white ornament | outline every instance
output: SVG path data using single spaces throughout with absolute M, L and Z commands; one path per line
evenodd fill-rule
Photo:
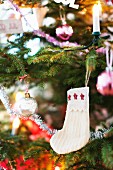
M 35 99 L 29 96 L 29 93 L 25 93 L 28 94 L 24 97 L 26 98 L 23 98 L 19 101 L 16 103 L 15 108 L 16 113 L 17 111 L 18 116 L 23 118 L 27 118 L 33 115 L 34 113 L 35 115 L 36 110 L 38 107 L 37 103 Z
M 81 88 L 76 88 L 68 90 L 67 95 L 68 93 L 68 102 L 67 106 L 66 115 L 63 127 L 62 129 L 57 131 L 52 137 L 50 140 L 50 144 L 54 151 L 59 154 L 64 154 L 79 150 L 80 149 L 86 145 L 88 141 L 90 136 L 89 123 L 89 88 L 87 87 L 83 87 Z

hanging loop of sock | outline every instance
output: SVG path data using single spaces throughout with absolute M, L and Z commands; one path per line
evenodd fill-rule
M 85 83 L 85 87 L 89 86 L 88 85 L 89 80 L 91 73 L 91 71 L 87 70 L 86 70 Z

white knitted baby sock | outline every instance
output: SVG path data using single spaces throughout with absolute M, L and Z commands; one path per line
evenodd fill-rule
M 68 90 L 67 93 L 68 97 L 68 101 L 66 113 L 64 124 L 62 129 L 57 131 L 52 137 L 50 140 L 50 144 L 54 151 L 59 154 L 64 154 L 79 150 L 80 149 L 87 144 L 88 141 L 90 136 L 89 125 L 89 88 L 87 87 L 83 87 L 79 88 L 76 88 Z

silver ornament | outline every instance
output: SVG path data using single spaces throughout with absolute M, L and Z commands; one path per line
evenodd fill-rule
M 26 93 L 25 96 L 25 98 L 23 98 L 19 101 L 16 103 L 16 110 L 19 117 L 27 119 L 25 118 L 28 118 L 34 114 L 35 114 L 36 111 L 38 107 L 38 105 L 35 99 L 29 96 L 31 95 L 28 93 Z

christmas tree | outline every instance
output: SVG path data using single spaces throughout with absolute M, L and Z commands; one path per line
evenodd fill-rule
M 113 110 L 112 106 L 113 96 L 113 81 L 112 77 L 113 51 L 112 41 L 113 27 L 112 18 L 113 4 L 112 0 L 107 1 L 103 0 L 98 1 L 80 0 L 73 1 L 65 0 L 47 0 L 38 1 L 3 0 L 0 5 L 0 58 L 0 97 L 1 101 L 0 110 L 1 114 L 0 123 L 0 169 L 17 170 L 60 170 L 88 169 L 93 170 L 113 170 L 113 146 L 112 142 L 113 136 Z M 88 90 L 84 91 L 89 87 L 89 98 L 88 96 Z M 20 99 L 24 93 L 25 97 Z M 90 132 L 87 130 L 90 125 Z M 73 119 L 72 114 L 76 115 Z M 74 136 L 75 131 L 78 135 Z M 82 139 L 84 133 L 86 136 Z M 80 121 L 78 123 L 78 115 Z

